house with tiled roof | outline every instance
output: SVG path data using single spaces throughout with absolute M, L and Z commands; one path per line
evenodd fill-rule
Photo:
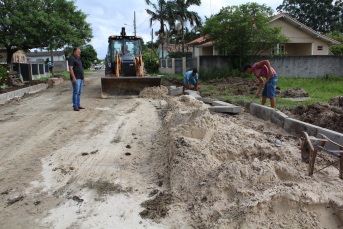
M 282 44 L 277 44 L 277 48 L 276 53 L 272 53 L 272 50 L 260 54 L 265 55 L 284 53 L 287 55 L 330 55 L 329 46 L 341 43 L 324 35 L 314 30 L 285 13 L 281 13 L 273 17 L 273 19 L 269 21 L 269 26 L 274 27 L 278 26 L 278 27 L 282 26 L 281 32 L 291 40 L 289 42 Z M 194 47 L 193 54 L 194 57 L 198 56 L 207 55 L 219 55 L 219 51 L 214 48 L 212 42 L 207 40 L 206 36 L 204 36 L 192 41 L 187 44 Z
M 164 57 L 166 57 L 170 54 L 173 54 L 178 52 L 182 52 L 182 44 L 164 44 L 163 48 L 164 50 Z M 186 57 L 192 57 L 193 53 L 193 46 L 185 45 L 184 48 L 184 50 Z M 159 58 L 162 58 L 162 45 L 160 44 L 156 52 L 159 54 Z

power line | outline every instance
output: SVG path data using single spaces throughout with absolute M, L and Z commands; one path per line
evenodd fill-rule
M 145 19 L 143 23 L 139 26 L 138 27 L 137 29 L 143 25 L 145 23 L 147 19 L 149 19 L 150 16 L 147 16 L 149 17 Z

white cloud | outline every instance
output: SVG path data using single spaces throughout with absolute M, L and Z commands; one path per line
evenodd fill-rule
M 144 42 L 151 41 L 151 32 L 149 16 L 146 12 L 145 9 L 151 8 L 147 5 L 146 5 L 144 0 L 104 0 L 100 1 L 86 0 L 79 0 L 74 3 L 79 9 L 88 14 L 87 22 L 91 23 L 94 37 L 90 43 L 94 47 L 98 54 L 98 58 L 103 59 L 107 53 L 108 37 L 111 35 L 119 35 L 122 27 L 126 27 L 127 34 L 132 35 L 134 34 L 133 24 L 134 16 L 134 10 L 136 13 L 136 31 L 137 35 L 143 38 Z M 221 8 L 230 5 L 235 5 L 244 4 L 250 1 L 217 0 L 202 0 L 202 3 L 200 7 L 196 6 L 192 6 L 189 10 L 198 12 L 202 19 L 205 20 L 205 15 L 209 17 L 212 14 L 218 13 Z M 257 0 L 256 2 L 260 4 L 265 4 L 273 8 L 276 14 L 276 7 L 282 4 L 282 0 Z M 159 22 L 153 22 L 154 26 L 153 27 L 154 31 L 159 30 Z M 154 34 L 154 41 L 156 38 Z

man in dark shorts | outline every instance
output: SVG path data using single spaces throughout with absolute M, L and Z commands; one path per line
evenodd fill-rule
M 189 71 L 185 73 L 184 77 L 183 88 L 182 95 L 184 95 L 185 88 L 188 87 L 188 89 L 190 89 L 190 85 L 194 85 L 194 88 L 197 92 L 198 90 L 198 78 L 197 69 L 196 69 Z
M 265 77 L 267 81 L 269 78 L 269 80 L 264 87 L 264 89 L 262 93 L 262 105 L 266 105 L 265 104 L 268 97 L 270 100 L 271 107 L 274 108 L 276 103 L 275 96 L 276 86 L 278 78 L 276 71 L 272 68 L 269 61 L 268 60 L 264 60 L 256 63 L 252 66 L 248 64 L 244 66 L 244 71 L 249 74 L 254 73 L 254 74 L 258 79 L 260 81 L 260 85 L 256 93 L 257 97 L 259 95 L 264 83 L 264 81 L 262 77 Z
M 80 111 L 80 109 L 86 109 L 80 105 L 81 95 L 83 87 L 83 83 L 85 82 L 84 75 L 84 71 L 82 65 L 82 61 L 79 59 L 81 52 L 79 48 L 74 48 L 73 50 L 73 54 L 69 59 L 68 61 L 70 74 L 70 79 L 72 84 L 73 90 L 73 94 L 72 98 L 73 106 L 74 111 Z

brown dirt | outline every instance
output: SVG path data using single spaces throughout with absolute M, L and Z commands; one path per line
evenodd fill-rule
M 337 228 L 342 227 L 343 185 L 335 168 L 330 167 L 317 173 L 312 177 L 307 176 L 308 164 L 302 163 L 298 140 L 271 122 L 266 122 L 244 112 L 238 115 L 210 114 L 207 105 L 189 96 L 167 97 L 160 99 L 143 98 L 121 99 L 101 99 L 100 73 L 86 77 L 81 103 L 86 109 L 79 112 L 72 111 L 71 100 L 70 81 L 1 106 L 0 113 L 0 143 L 1 147 L 0 162 L 0 228 L 54 228 Z M 277 138 L 281 146 L 274 144 Z
M 28 87 L 43 83 L 47 82 L 45 81 L 34 80 L 32 81 L 27 82 L 26 81 L 25 86 L 14 86 L 10 88 L 4 90 L 0 90 L 0 94 L 6 93 L 17 90 Z
M 312 105 L 304 105 L 292 108 L 285 108 L 280 110 L 292 118 L 325 128 L 342 133 L 343 133 L 343 95 L 329 100 L 328 103 L 316 103 Z M 258 88 L 260 82 L 256 79 L 244 79 L 240 77 L 233 77 L 235 78 L 219 79 L 200 83 L 199 88 L 200 95 L 203 97 L 210 97 L 214 98 L 219 96 L 236 95 L 248 96 L 254 94 Z M 283 92 L 277 86 L 276 95 L 285 98 L 290 98 L 309 97 L 310 95 L 303 89 L 299 87 L 293 88 L 289 88 Z M 176 78 L 168 76 L 162 82 L 163 85 L 169 85 L 182 86 L 182 80 L 177 80 Z M 215 90 L 208 91 L 203 89 L 210 85 L 215 86 Z
M 338 132 L 343 133 L 343 111 L 342 107 L 332 106 L 326 103 L 315 103 L 311 105 L 306 105 L 299 106 L 292 108 L 288 108 L 282 109 L 282 112 L 295 119 L 328 129 Z

